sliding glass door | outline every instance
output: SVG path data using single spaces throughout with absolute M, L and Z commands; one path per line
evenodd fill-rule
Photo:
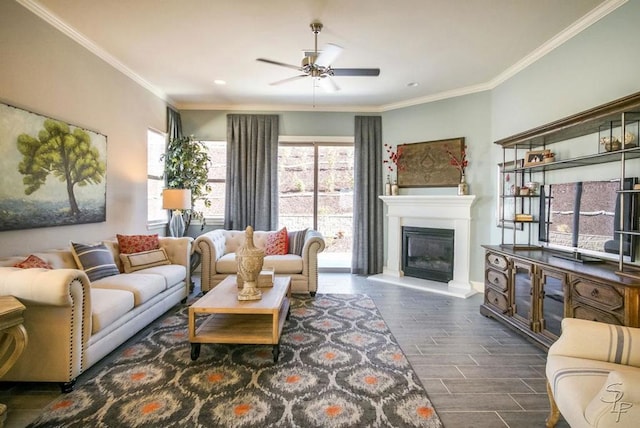
M 279 217 L 280 227 L 286 226 L 290 231 L 309 227 L 320 231 L 325 238 L 326 247 L 319 260 L 321 267 L 331 268 L 350 267 L 352 234 L 354 170 L 354 153 L 353 144 L 347 143 L 280 143 L 278 160 L 279 182 Z

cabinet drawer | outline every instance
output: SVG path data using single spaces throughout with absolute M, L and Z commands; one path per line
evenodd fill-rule
M 498 290 L 502 292 L 506 292 L 508 288 L 508 279 L 505 273 L 493 270 L 494 269 L 486 269 L 486 283 Z
M 578 304 L 572 308 L 573 318 L 575 318 L 601 322 L 614 325 L 624 325 L 623 318 L 622 316 L 618 316 L 614 314 L 608 313 L 586 305 Z
M 485 302 L 498 309 L 503 313 L 507 313 L 509 309 L 508 301 L 506 296 L 496 291 L 491 288 L 487 288 L 485 291 Z
M 499 270 L 504 271 L 508 268 L 508 262 L 507 258 L 501 255 L 495 253 L 487 252 L 486 255 L 486 261 L 487 265 Z
M 611 285 L 594 282 L 580 278 L 572 277 L 572 293 L 574 297 L 577 297 L 585 301 L 593 302 L 611 311 L 619 310 L 624 308 L 624 295 L 615 287 Z

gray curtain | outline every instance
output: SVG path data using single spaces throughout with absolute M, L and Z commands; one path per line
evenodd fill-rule
M 382 122 L 380 116 L 355 116 L 355 153 L 354 218 L 352 261 L 352 274 L 367 275 L 381 273 L 383 269 L 383 253 L 384 249 L 383 226 L 383 205 L 378 196 L 382 194 L 383 181 L 382 136 Z
M 225 229 L 241 230 L 250 225 L 256 230 L 275 230 L 278 225 L 278 197 L 277 158 L 279 127 L 279 117 L 275 115 L 252 115 L 230 114 L 227 117 L 227 167 L 226 184 Z
M 183 137 L 182 128 L 181 117 L 179 112 L 167 106 L 167 137 L 169 142 L 175 139 Z

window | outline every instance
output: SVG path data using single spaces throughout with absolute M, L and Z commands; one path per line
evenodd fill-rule
M 196 210 L 204 212 L 205 218 L 210 219 L 223 219 L 225 210 L 226 173 L 227 145 L 226 141 L 203 141 L 208 150 L 211 161 L 211 165 L 208 176 L 208 182 L 211 187 L 211 191 L 208 195 L 208 198 L 211 202 L 211 207 L 205 208 L 203 201 L 197 201 L 195 205 Z
M 147 220 L 149 224 L 158 223 L 166 223 L 168 220 L 167 211 L 162 209 L 162 190 L 165 186 L 164 173 L 164 168 L 165 164 L 163 159 L 161 159 L 166 149 L 166 134 L 150 129 L 149 128 L 147 136 Z

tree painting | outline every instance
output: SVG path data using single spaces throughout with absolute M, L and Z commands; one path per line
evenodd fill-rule
M 0 102 L 0 231 L 20 230 L 44 227 L 106 222 L 106 187 L 107 137 L 102 134 Z
M 29 195 L 39 190 L 50 174 L 60 181 L 66 183 L 66 188 L 71 214 L 77 216 L 81 213 L 74 192 L 75 185 L 82 186 L 101 183 L 106 171 L 106 166 L 100 159 L 99 151 L 91 144 L 91 138 L 83 129 L 75 128 L 72 132 L 67 124 L 47 118 L 44 123 L 44 128 L 39 133 L 37 138 L 22 133 L 17 140 L 18 149 L 23 156 L 23 160 L 18 165 L 19 172 L 24 176 L 23 181 L 25 194 Z

